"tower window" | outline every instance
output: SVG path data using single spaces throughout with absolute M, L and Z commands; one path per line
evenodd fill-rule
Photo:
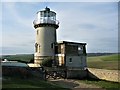
M 40 54 L 40 45 L 38 45 L 38 51 Z
M 39 44 L 35 43 L 35 52 L 37 52 L 37 49 L 38 45 Z
M 38 36 L 39 32 L 37 29 L 37 34 Z
M 39 52 L 40 54 L 40 45 L 36 43 L 35 44 L 35 52 Z

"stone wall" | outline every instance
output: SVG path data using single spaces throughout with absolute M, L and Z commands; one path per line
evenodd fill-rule
M 35 68 L 25 67 L 11 66 L 3 66 L 2 69 L 2 77 L 4 78 L 9 77 L 20 78 L 25 79 L 32 78 L 45 79 L 44 74 L 41 69 L 40 71 L 40 68 Z
M 109 81 L 120 82 L 120 76 L 119 78 L 120 71 L 116 70 L 110 70 L 102 69 L 88 68 L 88 75 L 90 78 L 99 79 L 105 80 Z
M 87 71 L 85 70 L 67 70 L 67 78 L 72 78 L 76 79 L 74 78 L 81 79 L 86 78 L 87 74 Z

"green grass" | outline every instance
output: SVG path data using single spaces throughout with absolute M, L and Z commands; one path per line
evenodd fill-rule
M 6 55 L 1 58 L 4 58 L 10 60 L 15 60 L 22 61 L 29 62 L 29 61 L 34 59 L 34 55 L 32 54 L 23 54 L 19 55 Z
M 118 68 L 118 63 L 120 63 L 120 58 L 119 60 L 120 56 L 120 55 L 116 54 L 112 54 L 114 55 L 99 56 L 89 57 L 87 57 L 87 64 L 89 68 L 95 68 L 104 69 L 117 70 L 119 69 L 120 71 L 120 68 Z
M 28 79 L 30 80 L 26 79 L 25 80 L 23 79 L 19 79 L 13 78 L 15 79 L 11 79 L 3 80 L 2 85 L 2 87 L 3 89 L 8 88 L 41 88 L 40 90 L 42 89 L 45 90 L 47 89 L 45 88 L 49 88 L 49 90 L 53 90 L 53 88 L 57 88 L 57 90 L 68 90 L 70 89 L 66 89 L 59 86 L 51 83 L 48 81 L 41 80 L 37 79 Z
M 100 56 L 99 58 L 104 61 L 118 61 L 119 60 L 120 61 L 119 57 L 120 59 L 120 55 L 118 54 L 114 54 L 112 55 L 104 56 Z
M 120 88 L 119 84 L 120 86 L 120 84 L 116 82 L 103 81 L 101 80 L 102 81 L 98 80 L 100 81 L 96 80 L 98 81 L 90 80 L 80 80 L 78 81 L 84 83 L 89 84 L 96 85 L 103 88 L 107 90 L 117 90 L 115 89 L 119 90 Z

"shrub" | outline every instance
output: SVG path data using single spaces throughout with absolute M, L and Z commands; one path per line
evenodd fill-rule
M 53 59 L 46 58 L 48 59 L 44 59 L 42 62 L 42 66 L 51 67 L 52 67 L 52 65 Z

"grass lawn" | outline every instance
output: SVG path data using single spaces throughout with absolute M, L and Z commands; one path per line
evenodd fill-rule
M 49 81 L 45 81 L 37 79 L 24 79 L 26 80 L 22 79 L 14 79 L 16 78 L 12 79 L 3 80 L 2 84 L 2 88 L 4 89 L 9 88 L 19 88 L 17 89 L 22 88 L 27 88 L 25 89 L 30 88 L 34 88 L 32 89 L 37 88 L 35 89 L 40 88 L 40 90 L 47 90 L 45 89 L 50 90 L 54 90 L 52 89 L 57 90 L 68 90 L 70 89 L 66 89 L 54 84 L 50 83 Z M 48 88 L 50 89 L 47 89 Z
M 120 63 L 120 58 L 119 60 L 120 56 L 120 55 L 116 54 L 112 54 L 114 55 L 101 56 L 87 57 L 87 64 L 89 68 L 95 68 L 104 69 L 117 70 L 119 69 L 120 71 L 120 68 L 118 68 L 118 64 Z
M 78 81 L 84 83 L 89 84 L 96 85 L 101 87 L 107 90 L 120 90 L 120 85 L 119 87 L 120 84 L 116 82 L 112 82 L 99 80 L 95 81 L 97 80 L 80 80 Z

